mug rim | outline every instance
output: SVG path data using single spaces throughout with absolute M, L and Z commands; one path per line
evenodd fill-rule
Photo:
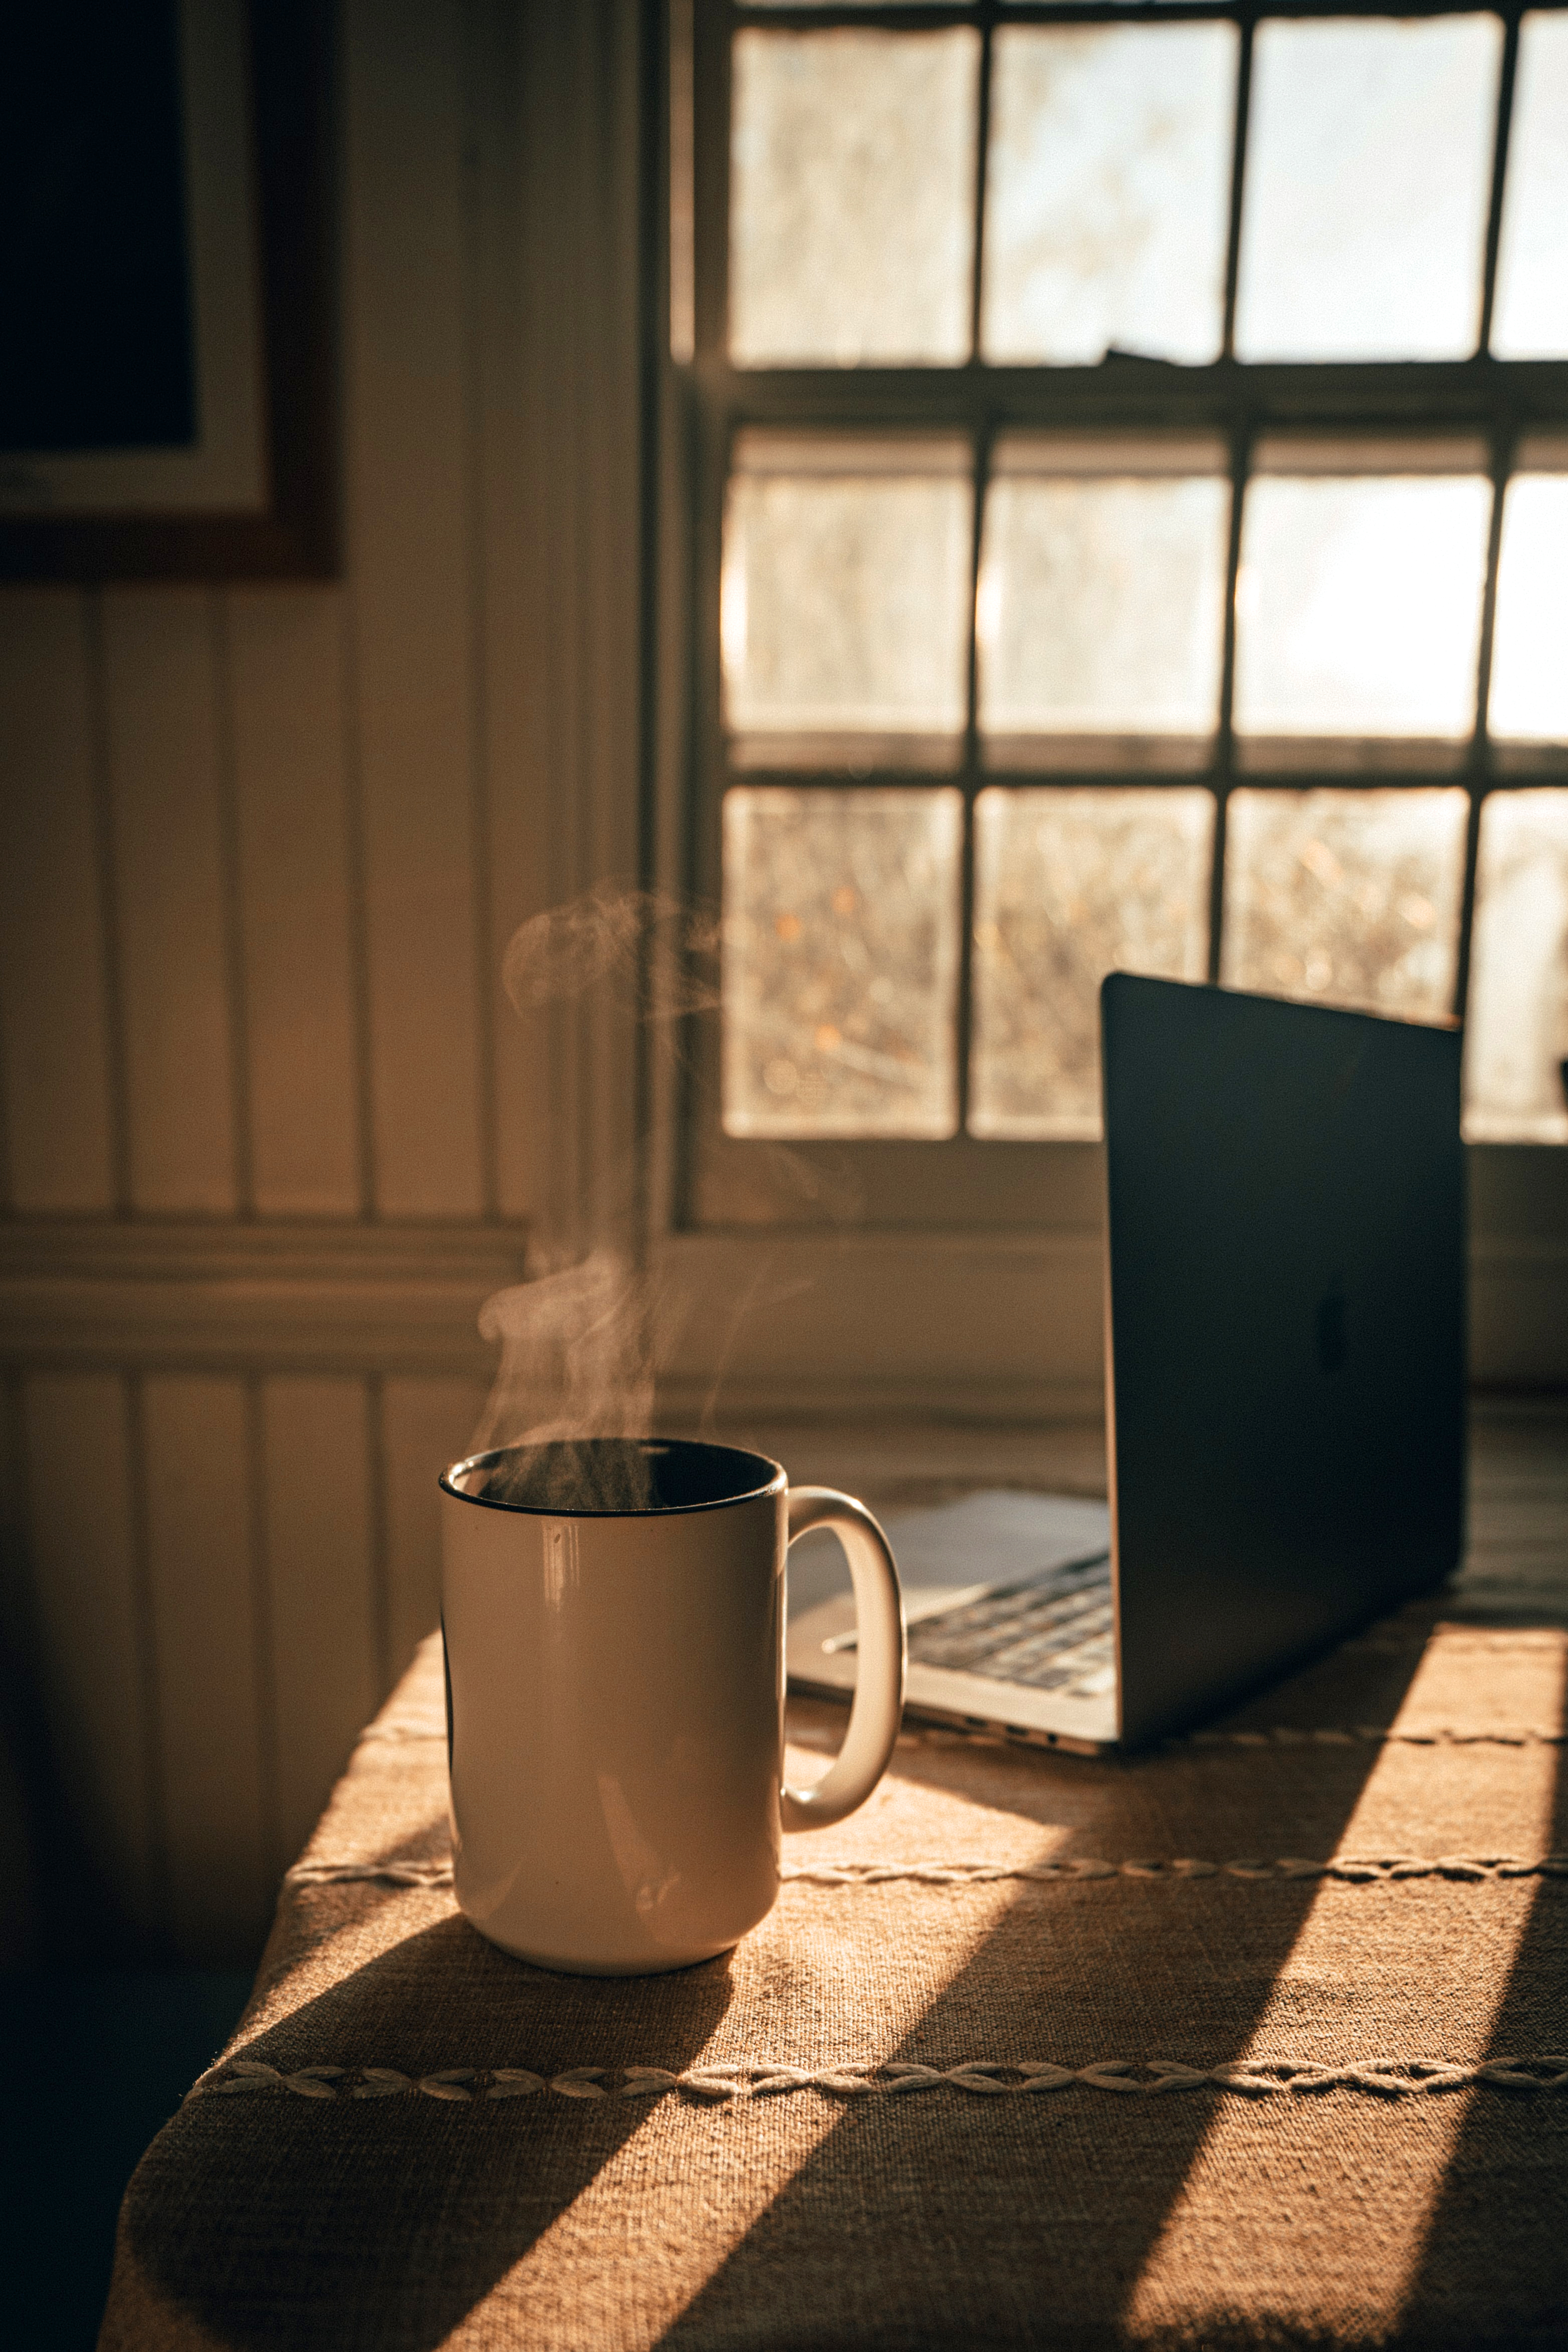
M 439 1475 L 438 1488 L 455 1500 L 491 1510 L 558 1519 L 606 1519 L 681 1516 L 727 1508 L 788 1490 L 788 1475 L 780 1464 L 758 1451 L 706 1440 L 649 1438 L 626 1440 L 555 1439 L 539 1441 L 532 1448 L 524 1442 L 486 1449 L 450 1464 Z M 479 1465 L 495 1462 L 508 1454 L 604 1442 L 639 1444 L 667 1453 L 690 1451 L 722 1454 L 754 1465 L 768 1475 L 740 1492 L 691 1503 L 653 1503 L 632 1507 L 559 1506 L 515 1501 L 466 1491 L 453 1484 L 454 1478 Z

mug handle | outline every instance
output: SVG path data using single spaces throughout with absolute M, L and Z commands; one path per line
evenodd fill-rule
M 786 1830 L 810 1830 L 833 1823 L 856 1810 L 873 1792 L 893 1753 L 901 1721 L 905 1670 L 905 1633 L 902 1598 L 895 1562 L 883 1529 L 863 1505 L 845 1495 L 825 1487 L 801 1486 L 788 1493 L 788 1543 L 818 1528 L 831 1528 L 842 1544 L 852 1573 L 856 1610 L 858 1672 L 848 1728 L 840 1753 L 825 1775 L 810 1789 L 781 1789 L 781 1823 Z

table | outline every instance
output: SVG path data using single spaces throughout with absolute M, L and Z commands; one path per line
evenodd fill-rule
M 553 1977 L 494 1951 L 455 1913 L 447 1864 L 439 1658 L 434 1637 L 363 1739 L 284 1894 L 251 2005 L 229 2050 L 150 2148 L 128 2191 L 103 2340 L 110 2352 L 214 2352 L 214 2347 L 739 2347 L 1182 2345 L 1546 2345 L 1568 2341 L 1568 1803 L 1561 1773 L 1568 1594 L 1568 1455 L 1562 1421 L 1523 1419 L 1481 1431 L 1469 1567 L 1454 1591 L 1403 1611 L 1206 1733 L 1126 1762 L 1052 1756 L 910 1728 L 877 1798 L 847 1823 L 786 1841 L 787 1882 L 775 1912 L 730 1958 L 675 1976 L 615 1982 Z M 791 1704 L 792 1773 L 835 1743 L 842 1720 L 826 1705 Z

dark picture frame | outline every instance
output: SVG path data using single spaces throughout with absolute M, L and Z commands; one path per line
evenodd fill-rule
M 158 464 L 169 452 L 147 452 L 147 505 L 141 505 L 135 479 L 141 451 L 115 454 L 120 489 L 112 511 L 91 511 L 78 495 L 68 510 L 53 512 L 0 499 L 0 579 L 42 581 L 329 579 L 340 569 L 333 40 L 331 0 L 245 0 L 239 104 L 248 106 L 254 172 L 255 310 L 258 331 L 260 492 L 242 506 L 183 498 L 177 509 L 160 502 Z

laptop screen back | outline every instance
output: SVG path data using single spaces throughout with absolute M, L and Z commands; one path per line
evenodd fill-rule
M 1452 1571 L 1462 1549 L 1465 1413 L 1465 1228 L 1458 1033 L 1179 983 L 1113 973 L 1102 989 L 1109 1230 L 1108 1375 L 1117 1574 L 1122 1739 L 1136 1745 L 1196 1719 Z

